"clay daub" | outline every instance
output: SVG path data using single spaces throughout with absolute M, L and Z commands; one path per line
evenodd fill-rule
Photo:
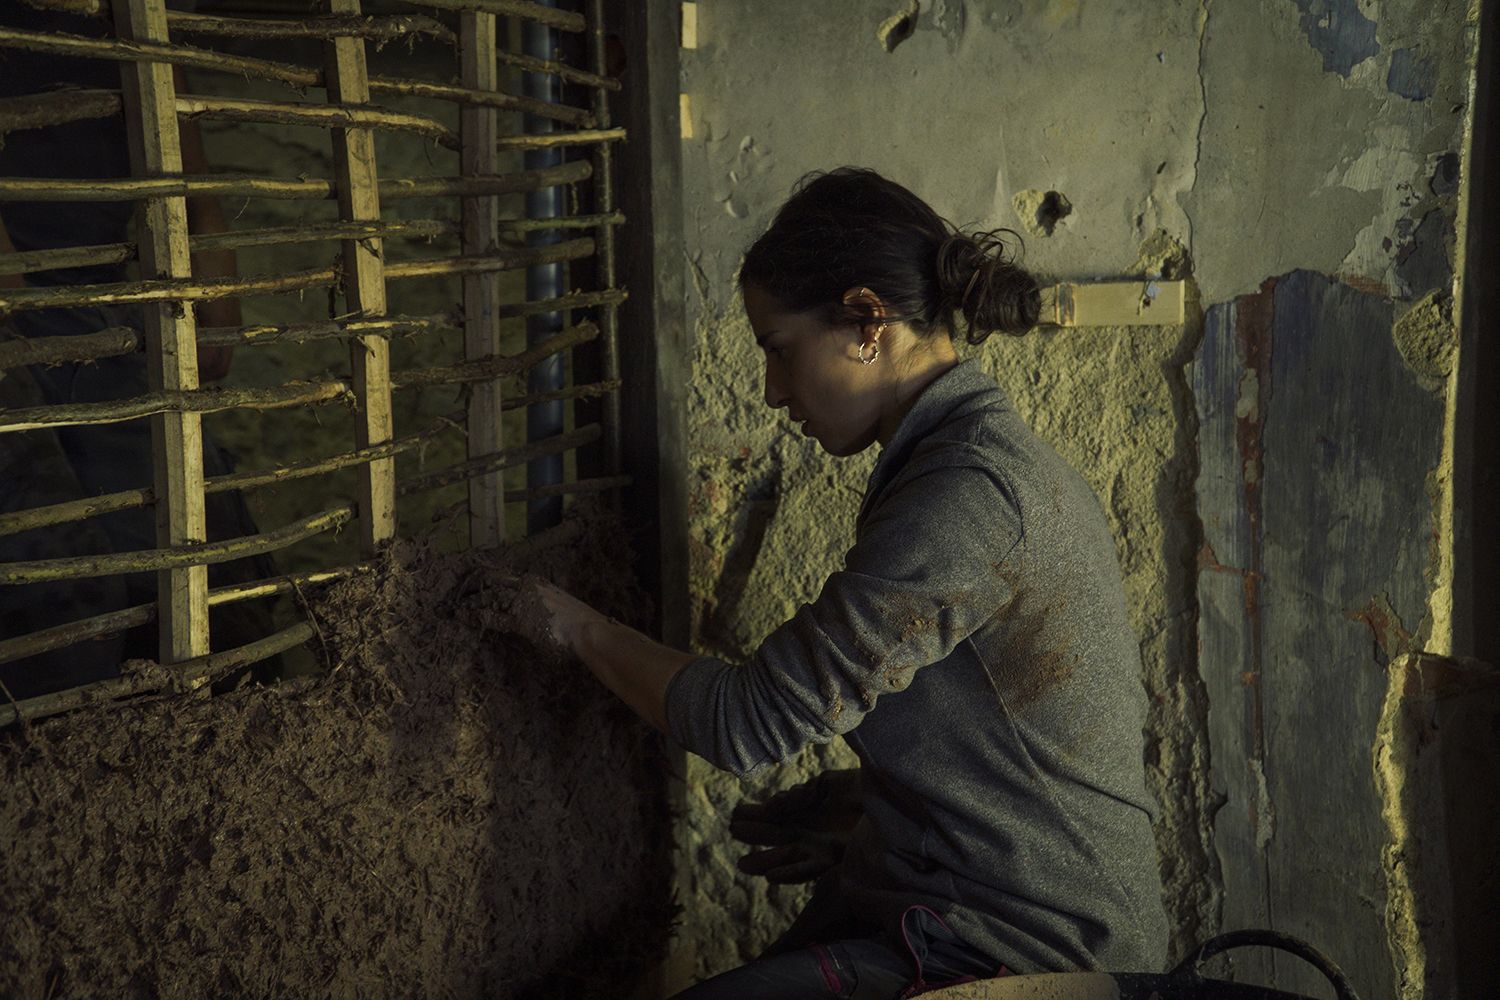
M 593 515 L 500 553 L 436 556 L 415 542 L 394 547 L 376 573 L 340 584 L 315 604 L 330 675 L 278 688 L 245 687 L 218 697 L 175 696 L 112 709 L 92 708 L 0 734 L 0 990 L 2 996 L 579 997 L 626 995 L 661 956 L 672 917 L 664 765 L 656 738 L 577 664 L 548 664 L 506 631 L 500 592 L 481 586 L 493 574 L 538 572 L 624 621 L 639 620 L 644 604 L 621 568 L 630 564 L 617 526 Z

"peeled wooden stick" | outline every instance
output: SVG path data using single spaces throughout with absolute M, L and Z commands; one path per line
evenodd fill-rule
M 49 178 L 0 177 L 0 202 L 44 202 L 133 201 L 164 197 L 262 197 L 285 200 L 326 199 L 335 195 L 334 185 L 328 180 L 251 177 L 230 174 L 144 178 L 65 180 Z M 421 197 L 453 197 L 524 192 L 583 181 L 593 174 L 589 161 L 574 161 L 558 166 L 485 177 L 388 179 L 378 183 L 382 200 Z
M 325 85 L 323 70 L 181 45 L 94 38 L 0 27 L 0 47 L 75 57 L 164 63 L 277 81 L 298 89 Z M 540 116 L 569 125 L 588 127 L 594 123 L 593 113 L 584 109 L 501 92 L 476 90 L 459 86 L 405 78 L 371 77 L 368 84 L 372 93 L 409 95 L 486 106 Z
M 88 334 L 11 340 L 0 342 L 0 374 L 13 369 L 35 364 L 52 364 L 89 361 L 132 353 L 142 348 L 142 337 L 140 331 L 127 327 L 110 327 L 96 333 Z
M 496 14 L 522 18 L 570 32 L 582 32 L 587 25 L 582 15 L 526 0 L 414 0 L 425 6 L 451 10 Z
M 216 564 L 279 550 L 327 530 L 338 528 L 354 516 L 354 507 L 346 505 L 303 518 L 270 532 L 215 542 L 196 543 L 169 548 L 6 563 L 0 565 L 0 585 L 14 585 Z
M 0 432 L 20 431 L 45 427 L 76 426 L 120 422 L 163 412 L 186 412 L 209 413 L 232 409 L 268 410 L 336 401 L 352 403 L 352 389 L 346 380 L 295 382 L 272 388 L 237 388 L 215 387 L 186 391 L 161 391 L 127 399 L 0 410 Z
M 419 15 L 355 16 L 337 15 L 309 15 L 293 18 L 244 18 L 186 12 L 168 11 L 168 21 L 175 33 L 270 39 L 289 38 L 327 39 L 336 35 L 359 37 L 375 41 L 388 41 L 424 34 L 449 43 L 455 41 L 453 32 L 436 19 Z
M 365 127 L 413 133 L 431 138 L 447 149 L 459 149 L 459 137 L 443 124 L 427 116 L 370 106 L 331 103 L 321 104 L 181 95 L 175 99 L 179 116 L 189 119 L 201 117 L 233 121 L 310 126 L 325 128 Z
M 203 686 L 240 668 L 262 661 L 306 642 L 317 633 L 310 623 L 300 622 L 264 638 L 234 649 L 205 655 L 168 666 L 153 665 L 149 670 L 0 706 L 0 727 L 11 724 L 19 718 L 29 722 L 85 706 L 114 707 L 123 703 L 117 699 L 165 690 L 187 692 Z

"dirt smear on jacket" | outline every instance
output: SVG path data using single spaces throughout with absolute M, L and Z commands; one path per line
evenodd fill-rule
M 437 556 L 418 542 L 395 546 L 374 572 L 328 590 L 313 606 L 330 674 L 312 681 L 87 709 L 0 736 L 0 996 L 552 997 L 625 996 L 662 954 L 672 917 L 664 759 L 656 738 L 577 664 L 547 663 L 509 630 L 503 591 L 485 584 L 508 574 L 536 572 L 623 621 L 641 621 L 645 604 L 622 568 L 630 565 L 617 524 L 588 512 L 533 540 L 495 552 Z

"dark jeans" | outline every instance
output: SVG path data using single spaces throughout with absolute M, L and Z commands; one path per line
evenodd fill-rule
M 762 957 L 742 967 L 721 974 L 677 994 L 674 1000 L 710 1000 L 832 998 L 849 1000 L 902 1000 L 939 987 L 1008 974 L 1001 966 L 962 941 L 932 909 L 917 904 L 904 911 L 899 935 L 877 934 L 866 937 L 848 937 L 786 950 L 784 937 Z M 808 911 L 828 905 L 826 884 L 809 904 Z M 800 916 L 792 932 L 807 923 Z

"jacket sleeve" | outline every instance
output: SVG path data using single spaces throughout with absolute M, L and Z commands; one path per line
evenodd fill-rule
M 906 689 L 917 669 L 940 661 L 995 614 L 1011 595 L 1004 562 L 1023 536 L 1020 514 L 1003 482 L 983 465 L 977 450 L 968 445 L 945 448 L 945 461 L 899 482 L 871 513 L 841 570 L 832 574 L 813 603 L 801 606 L 793 618 L 770 633 L 746 665 L 734 666 L 707 656 L 691 661 L 672 679 L 666 695 L 668 724 L 676 741 L 720 768 L 742 775 L 787 758 L 810 742 L 825 742 L 856 727 L 881 696 Z

